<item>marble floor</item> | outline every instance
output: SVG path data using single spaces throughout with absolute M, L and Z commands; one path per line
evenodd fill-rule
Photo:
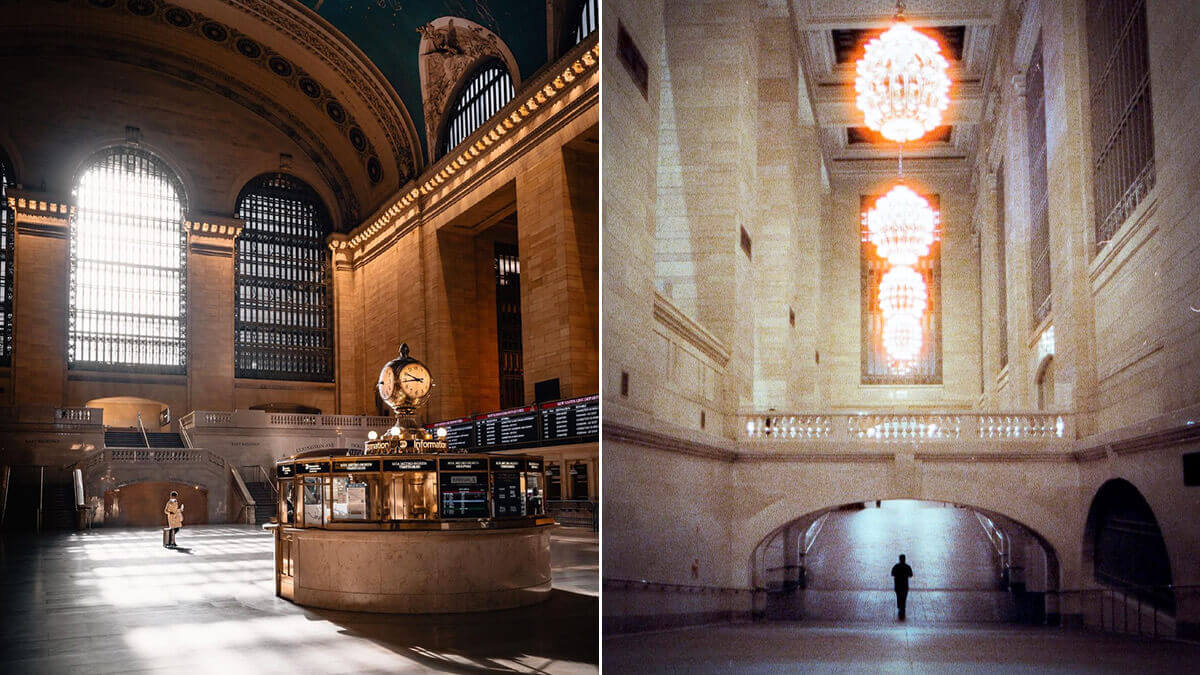
M 716 625 L 604 638 L 603 671 L 617 673 L 948 673 L 1196 673 L 1200 658 L 1200 645 L 1145 640 L 1053 628 L 1029 628 L 994 625 L 916 625 L 789 623 L 771 623 Z
M 345 673 L 456 672 L 581 673 L 598 671 L 598 535 L 589 531 L 561 527 L 552 537 L 553 594 L 547 602 L 534 607 L 488 613 L 414 616 L 368 614 L 307 609 L 273 596 L 271 535 L 249 526 L 215 525 L 190 527 L 179 534 L 179 550 L 163 549 L 159 529 L 99 529 L 84 533 L 0 536 L 0 673 L 129 673 L 175 671 L 181 673 Z

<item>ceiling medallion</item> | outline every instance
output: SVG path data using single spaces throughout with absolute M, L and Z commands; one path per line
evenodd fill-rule
M 856 106 L 864 114 L 866 125 L 888 139 L 901 143 L 918 139 L 941 124 L 943 111 L 947 108 L 950 82 L 947 74 L 948 64 L 937 41 L 914 30 L 904 19 L 904 2 L 897 2 L 897 13 L 891 27 L 881 35 L 866 44 L 864 56 L 857 62 L 855 89 L 857 95 Z

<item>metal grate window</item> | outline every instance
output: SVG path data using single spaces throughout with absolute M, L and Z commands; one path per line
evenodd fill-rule
M 88 163 L 78 181 L 75 194 L 77 208 L 70 227 L 70 301 L 68 335 L 68 364 L 70 368 L 184 374 L 186 363 L 185 319 L 186 233 L 183 220 L 187 203 L 180 179 L 158 157 L 134 147 L 112 147 L 99 152 Z
M 7 189 L 15 185 L 15 173 L 6 152 L 0 147 L 0 366 L 11 365 L 13 340 L 13 301 L 15 224 L 15 213 L 8 203 Z
M 1086 3 L 1090 83 L 1090 100 L 1096 240 L 1097 251 L 1109 242 L 1115 233 L 1155 184 L 1154 146 L 1145 0 L 1107 0 Z
M 331 220 L 318 194 L 305 182 L 280 172 L 256 177 L 241 191 L 235 213 L 246 222 L 236 245 L 235 377 L 246 378 L 316 381 L 333 381 L 332 279 L 330 254 L 324 242 L 331 231 Z
M 928 253 L 913 266 L 925 281 L 929 304 L 922 318 L 922 347 L 916 363 L 910 372 L 897 373 L 890 367 L 887 352 L 883 344 L 883 316 L 879 307 L 878 292 L 882 277 L 890 267 L 889 262 L 875 254 L 874 246 L 864 241 L 861 245 L 861 314 L 862 328 L 861 367 L 861 384 L 896 385 L 942 384 L 940 254 L 941 242 L 936 240 Z M 861 202 L 860 223 L 876 198 L 863 196 Z M 940 201 L 937 195 L 924 195 L 934 209 L 940 209 Z
M 506 105 L 515 95 L 512 79 L 506 67 L 498 61 L 490 60 L 475 72 L 462 90 L 448 118 L 439 157 L 448 153 Z
M 1042 39 L 1039 35 L 1027 73 L 1025 87 L 1030 196 L 1031 294 L 1034 326 L 1040 324 L 1049 314 L 1052 308 L 1049 229 L 1048 214 L 1047 156 Z
M 582 5 L 574 33 L 575 44 L 579 44 L 599 27 L 598 0 L 585 0 Z
M 1006 215 L 1006 203 L 1004 167 L 1002 164 L 997 172 L 997 231 L 999 236 L 998 247 L 998 330 L 1000 366 L 1002 369 L 1008 362 L 1007 280 L 1007 270 L 1006 265 L 1007 255 L 1008 227 Z
M 495 246 L 494 264 L 496 275 L 497 336 L 499 355 L 500 408 L 518 407 L 524 404 L 523 356 L 521 319 L 520 268 L 518 250 L 516 246 L 497 242 Z

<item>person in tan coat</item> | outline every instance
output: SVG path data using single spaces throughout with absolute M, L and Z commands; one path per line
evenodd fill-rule
M 172 491 L 169 499 L 164 508 L 164 512 L 167 516 L 169 532 L 169 540 L 166 546 L 173 547 L 176 545 L 175 540 L 175 536 L 179 529 L 181 529 L 183 524 L 183 518 L 182 513 L 185 507 L 178 501 L 178 492 Z

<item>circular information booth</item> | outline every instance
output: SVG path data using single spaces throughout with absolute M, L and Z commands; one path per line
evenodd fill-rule
M 555 522 L 545 515 L 543 489 L 545 482 L 541 458 L 521 455 L 445 454 L 336 455 L 327 450 L 301 454 L 276 463 L 279 494 L 276 536 L 276 594 L 302 605 L 345 610 L 408 613 L 468 612 L 518 607 L 546 600 L 551 588 L 549 536 Z

